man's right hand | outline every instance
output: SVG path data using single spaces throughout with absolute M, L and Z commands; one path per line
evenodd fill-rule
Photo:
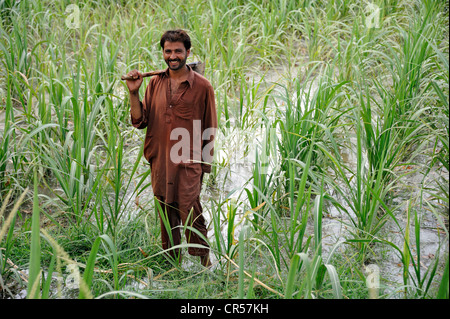
M 138 92 L 141 85 L 143 81 L 143 79 L 142 75 L 138 70 L 134 69 L 127 74 L 127 76 L 130 76 L 134 79 L 132 80 L 127 80 L 126 83 L 130 93 L 132 94 L 136 94 Z

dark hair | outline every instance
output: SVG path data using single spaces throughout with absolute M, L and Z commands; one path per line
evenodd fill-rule
M 173 42 L 182 42 L 188 51 L 191 47 L 191 41 L 189 35 L 184 31 L 180 29 L 176 29 L 178 30 L 169 30 L 165 32 L 161 38 L 160 43 L 161 48 L 164 49 L 164 45 L 166 41 Z

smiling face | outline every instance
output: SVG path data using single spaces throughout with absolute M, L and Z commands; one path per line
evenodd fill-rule
M 164 59 L 170 70 L 176 71 L 179 70 L 185 66 L 188 55 L 189 57 L 190 50 L 187 50 L 182 42 L 175 42 L 165 41 L 164 46 L 163 53 Z

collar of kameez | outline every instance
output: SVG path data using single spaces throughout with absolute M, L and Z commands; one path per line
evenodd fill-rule
M 190 67 L 187 63 L 186 65 L 189 71 L 188 75 L 187 80 L 186 80 L 181 83 L 185 83 L 183 82 L 187 81 L 190 87 L 192 88 L 194 81 L 194 76 L 195 71 L 192 70 L 191 65 Z M 165 76 L 169 77 L 169 68 L 167 68 L 164 73 Z

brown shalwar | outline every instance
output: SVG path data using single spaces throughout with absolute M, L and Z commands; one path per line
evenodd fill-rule
M 180 84 L 177 91 L 171 94 L 169 70 L 159 75 L 152 77 L 146 89 L 145 95 L 141 104 L 142 110 L 142 118 L 131 118 L 133 126 L 139 129 L 147 128 L 144 144 L 144 156 L 150 164 L 153 193 L 160 202 L 163 209 L 166 213 L 171 226 L 174 245 L 180 244 L 181 235 L 179 221 L 198 230 L 207 239 L 207 231 L 199 198 L 203 174 L 211 171 L 214 137 L 217 126 L 217 119 L 213 89 L 208 80 L 187 66 L 189 70 L 188 79 Z M 204 256 L 209 254 L 208 243 L 187 227 L 186 236 L 188 243 L 202 244 L 205 248 L 189 247 L 188 251 L 191 255 Z M 171 247 L 169 236 L 161 220 L 161 235 L 164 250 Z

